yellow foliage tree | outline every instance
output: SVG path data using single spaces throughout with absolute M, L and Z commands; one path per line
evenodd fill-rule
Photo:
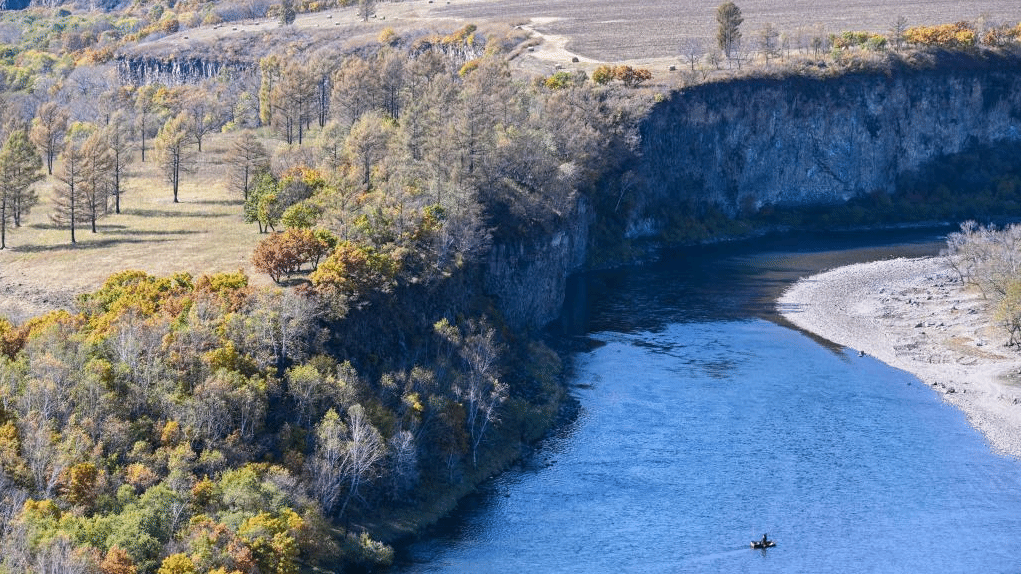
M 970 24 L 966 22 L 957 22 L 957 23 L 932 26 L 924 26 L 909 28 L 905 33 L 905 40 L 912 44 L 948 48 L 965 48 L 974 46 L 977 40 L 976 33 Z

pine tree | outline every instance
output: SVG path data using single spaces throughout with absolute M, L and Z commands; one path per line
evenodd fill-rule
M 32 189 L 32 185 L 44 177 L 41 171 L 42 161 L 33 147 L 25 130 L 21 129 L 13 132 L 9 135 L 0 153 L 0 249 L 6 248 L 6 231 L 9 220 L 16 227 L 20 226 L 21 216 L 26 214 L 38 201 L 38 196 Z
M 717 38 L 718 45 L 730 62 L 737 54 L 740 47 L 742 36 L 740 30 L 740 26 L 744 21 L 740 9 L 732 2 L 728 1 L 720 5 L 717 11 L 716 18 L 719 25 L 718 29 Z

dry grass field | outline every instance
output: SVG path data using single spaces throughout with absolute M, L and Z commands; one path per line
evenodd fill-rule
M 76 294 L 96 289 L 111 274 L 124 269 L 139 269 L 158 276 L 187 271 L 196 276 L 213 272 L 245 270 L 256 283 L 269 283 L 268 279 L 252 270 L 249 260 L 252 249 L 261 238 L 255 226 L 243 222 L 241 198 L 229 193 L 224 184 L 226 141 L 221 135 L 204 140 L 203 154 L 195 173 L 184 177 L 179 194 L 179 203 L 173 203 L 171 187 L 161 178 L 149 153 L 145 164 L 136 161 L 131 167 L 119 215 L 113 213 L 100 221 L 95 235 L 87 227 L 76 231 L 77 244 L 71 245 L 69 229 L 51 224 L 53 187 L 59 182 L 51 178 L 36 185 L 41 200 L 20 228 L 8 230 L 7 249 L 0 251 L 0 315 L 18 321 L 56 307 L 72 308 Z
M 712 38 L 716 32 L 715 13 L 719 0 L 645 0 L 637 3 L 608 0 L 528 0 L 513 2 L 497 0 L 452 0 L 436 10 L 437 15 L 467 20 L 492 19 L 526 22 L 533 18 L 544 18 L 547 22 L 536 28 L 542 33 L 568 37 L 567 49 L 581 56 L 604 61 L 639 60 L 672 56 L 678 53 L 680 44 L 685 37 Z M 770 22 L 780 31 L 793 34 L 798 28 L 822 27 L 826 32 L 857 30 L 887 32 L 898 16 L 904 16 L 910 26 L 951 22 L 963 20 L 973 21 L 982 16 L 995 21 L 1014 22 L 1019 21 L 1020 3 L 1012 0 L 913 0 L 894 2 L 881 0 L 736 0 L 745 18 L 743 29 L 747 35 Z
M 419 30 L 448 29 L 469 22 L 477 24 L 492 22 L 522 25 L 537 33 L 547 43 L 528 55 L 541 65 L 525 67 L 545 72 L 555 64 L 569 63 L 574 55 L 584 62 L 624 62 L 661 69 L 678 62 L 681 43 L 687 38 L 713 39 L 716 33 L 715 10 L 722 0 L 645 0 L 641 1 L 599 0 L 424 0 L 378 1 L 375 17 L 367 23 L 360 22 L 353 7 L 300 15 L 291 29 L 281 29 L 275 19 L 264 19 L 186 30 L 140 47 L 158 53 L 184 51 L 196 43 L 217 42 L 229 53 L 243 54 L 260 49 L 259 40 L 268 34 L 287 43 L 287 36 L 308 35 L 326 41 L 342 38 L 354 45 L 374 39 L 383 28 Z M 926 25 L 983 19 L 995 23 L 1018 23 L 1022 9 L 1018 0 L 906 0 L 895 2 L 883 0 L 737 0 L 745 20 L 742 28 L 747 39 L 768 23 L 794 38 L 801 28 L 807 35 L 848 31 L 888 32 L 899 15 L 905 17 L 909 26 Z

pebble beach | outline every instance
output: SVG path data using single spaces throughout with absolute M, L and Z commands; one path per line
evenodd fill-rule
M 943 400 L 964 412 L 970 424 L 984 435 L 995 453 L 1016 458 L 1020 457 L 1020 401 L 1020 354 L 1018 348 L 1004 346 L 1008 336 L 1002 328 L 992 323 L 984 312 L 986 302 L 979 293 L 963 286 L 942 257 L 898 259 L 846 266 L 802 279 L 785 291 L 778 301 L 778 309 L 782 316 L 797 327 L 840 345 L 860 351 L 917 377 L 941 396 Z

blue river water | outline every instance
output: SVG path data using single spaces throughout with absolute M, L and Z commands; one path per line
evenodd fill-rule
M 996 455 L 960 412 L 943 404 L 937 394 L 910 375 L 788 327 L 772 313 L 772 298 L 796 276 L 835 264 L 936 249 L 932 241 L 854 250 L 840 245 L 708 252 L 585 279 L 584 339 L 588 349 L 573 354 L 572 391 L 579 404 L 576 418 L 549 438 L 517 468 L 488 483 L 435 532 L 401 550 L 396 572 L 637 572 L 902 572 L 995 573 L 1020 571 L 1022 508 L 1019 460 Z M 748 543 L 767 533 L 778 545 L 766 551 L 751 550 Z

